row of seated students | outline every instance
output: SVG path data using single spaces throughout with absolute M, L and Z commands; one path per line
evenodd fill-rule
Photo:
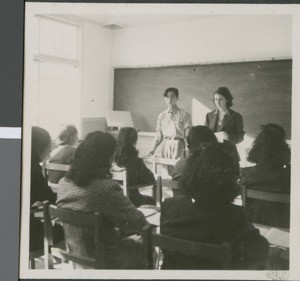
M 136 146 L 138 135 L 137 131 L 133 128 L 127 127 L 125 128 L 121 128 L 117 137 L 117 142 L 112 169 L 118 171 L 125 168 L 127 172 L 128 178 L 129 193 L 128 195 L 133 204 L 137 207 L 144 205 L 155 205 L 155 200 L 153 197 L 142 195 L 137 187 L 143 185 L 153 185 L 155 181 L 153 173 L 147 168 L 142 159 L 138 157 L 138 153 Z M 67 124 L 62 126 L 59 135 L 57 143 L 58 143 L 58 147 L 51 152 L 49 161 L 50 163 L 65 164 L 70 165 L 73 159 L 74 153 L 76 149 L 76 145 L 78 144 L 78 131 L 74 125 Z M 49 171 L 49 181 L 53 183 L 58 183 L 61 178 L 65 175 L 65 172 L 59 171 Z
M 241 169 L 240 179 L 241 185 L 245 185 L 248 188 L 261 191 L 276 193 L 290 194 L 290 149 L 285 140 L 285 132 L 281 127 L 275 124 L 269 124 L 261 126 L 261 131 L 255 139 L 246 160 L 256 165 L 250 167 L 246 167 Z M 269 225 L 279 227 L 289 228 L 290 216 L 290 210 L 289 205 L 282 203 L 267 202 L 259 200 L 247 199 L 247 214 L 251 222 Z M 191 130 L 187 138 L 187 145 L 189 149 L 188 154 L 192 155 L 205 143 L 218 143 L 212 131 L 204 126 L 194 126 Z M 187 162 L 189 158 L 182 158 L 176 163 L 172 175 L 173 180 L 178 180 L 182 177 Z M 234 153 L 226 143 L 222 143 L 218 145 L 226 152 L 234 157 Z
M 131 234 L 140 234 L 143 227 L 148 224 L 145 217 L 136 207 L 140 204 L 154 204 L 154 198 L 142 198 L 134 192 L 131 200 L 124 195 L 119 185 L 111 179 L 110 171 L 114 158 L 118 165 L 127 168 L 129 175 L 129 185 L 139 185 L 138 179 L 146 174 L 144 183 L 154 184 L 154 177 L 139 157 L 135 147 L 137 136 L 131 129 L 125 129 L 131 136 L 130 145 L 118 146 L 118 142 L 109 134 L 98 131 L 89 134 L 73 152 L 70 171 L 59 182 L 57 197 L 48 186 L 43 176 L 39 162 L 43 162 L 50 152 L 51 142 L 49 133 L 42 128 L 32 127 L 31 205 L 37 201 L 48 200 L 63 208 L 88 213 L 100 212 L 104 216 L 105 244 L 105 250 L 106 265 L 108 269 L 140 269 L 145 268 L 145 260 L 141 241 L 128 238 Z M 164 200 L 162 207 L 161 224 L 161 232 L 173 236 L 198 241 L 212 243 L 232 242 L 233 248 L 233 269 L 243 269 L 248 268 L 249 264 L 265 259 L 268 253 L 268 242 L 249 221 L 242 207 L 233 205 L 233 200 L 239 194 L 238 181 L 240 174 L 237 162 L 220 143 L 202 144 L 199 149 L 193 151 L 187 159 L 179 184 L 182 195 Z M 85 256 L 94 256 L 94 251 L 90 232 L 77 226 L 69 225 L 64 225 L 64 234 L 71 252 Z M 175 256 L 170 253 L 164 253 L 163 269 L 217 269 L 218 265 L 185 257 Z M 43 236 L 41 223 L 31 216 L 30 227 L 30 249 L 42 247 Z M 58 241 L 63 238 L 63 231 L 59 225 L 54 230 L 54 240 Z M 129 163 L 135 162 L 131 169 Z M 118 156 L 113 157 L 116 151 Z

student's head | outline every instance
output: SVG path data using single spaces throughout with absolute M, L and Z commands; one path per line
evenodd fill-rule
M 196 150 L 199 149 L 200 146 L 205 143 L 217 143 L 217 140 L 212 130 L 205 126 L 199 126 L 201 125 L 197 126 L 193 126 L 190 131 L 187 137 L 187 146 L 191 153 Z
M 115 156 L 115 161 L 118 166 L 122 166 L 126 167 L 127 163 L 130 158 L 136 157 L 138 156 L 138 152 L 135 147 L 138 138 L 138 134 L 135 128 L 131 127 L 123 127 L 125 128 L 121 128 L 118 134 L 117 139 L 117 146 Z
M 281 168 L 285 165 L 290 164 L 290 150 L 286 142 L 285 137 L 285 132 L 283 128 L 276 124 L 269 123 L 271 124 L 263 125 L 261 127 L 261 131 L 253 142 L 252 147 L 248 155 L 248 161 L 264 166 L 272 168 Z
M 78 140 L 78 132 L 75 126 L 71 124 L 63 124 L 61 127 L 61 129 L 59 135 L 59 144 L 62 145 L 74 145 Z
M 233 104 L 232 99 L 233 101 L 233 97 L 231 93 L 227 87 L 219 87 L 215 92 L 213 96 L 213 101 L 215 105 L 218 109 L 220 108 L 224 109 L 232 107 Z
M 167 88 L 163 94 L 165 98 L 165 101 L 168 107 L 171 107 L 176 106 L 177 102 L 179 98 L 179 92 L 177 88 L 171 87 L 169 88 Z
M 32 163 L 36 162 L 40 162 L 44 161 L 48 158 L 51 151 L 51 139 L 49 134 L 45 129 L 38 127 L 34 126 L 33 125 L 32 130 L 31 149 Z
M 80 143 L 74 154 L 74 158 L 70 169 L 66 177 L 74 182 L 76 185 L 81 186 L 88 185 L 92 179 L 99 178 L 106 178 L 109 174 L 109 170 L 111 166 L 116 145 L 116 141 L 113 136 L 108 133 L 104 133 L 100 131 L 96 131 L 87 135 L 83 142 Z
M 237 181 L 240 172 L 234 163 L 234 159 L 221 149 L 218 144 L 203 144 L 201 148 L 188 159 L 184 172 L 179 184 L 183 193 L 189 198 L 195 200 L 195 203 L 205 209 L 218 210 L 222 210 L 222 208 L 230 204 L 238 194 Z

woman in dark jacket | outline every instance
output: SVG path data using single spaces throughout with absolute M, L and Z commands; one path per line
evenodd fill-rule
M 50 136 L 48 132 L 42 128 L 38 127 L 32 127 L 31 154 L 31 181 L 30 202 L 31 206 L 37 202 L 41 202 L 47 199 L 51 204 L 55 204 L 56 196 L 48 185 L 42 173 L 42 169 L 39 162 L 44 162 L 48 158 L 51 151 L 51 140 Z M 43 242 L 44 236 L 43 225 L 40 220 L 31 215 L 30 218 L 30 251 L 38 250 L 43 248 Z M 63 240 L 63 232 L 61 226 L 54 226 L 54 237 L 55 241 Z
M 223 147 L 238 161 L 240 160 L 236 145 L 237 144 L 243 141 L 244 137 L 243 119 L 241 114 L 231 109 L 233 102 L 233 97 L 231 93 L 227 87 L 219 87 L 213 96 L 213 102 L 216 108 L 216 109 L 206 114 L 205 126 L 209 127 L 214 133 L 220 143 L 224 143 Z
M 248 222 L 242 208 L 233 204 L 233 200 L 238 195 L 237 181 L 239 173 L 233 158 L 223 151 L 219 144 L 207 144 L 202 146 L 200 150 L 189 158 L 183 176 L 180 181 L 179 184 L 183 193 L 181 197 L 167 199 L 162 203 L 161 220 L 161 232 L 168 235 L 189 240 L 207 243 L 218 244 L 229 241 L 232 245 L 232 269 L 244 269 L 249 267 L 253 263 L 264 260 L 268 254 L 268 242 L 251 223 Z M 186 256 L 176 255 L 168 252 L 164 254 L 164 261 L 163 268 L 168 269 L 220 269 L 220 265 L 211 262 L 206 260 L 200 260 Z
M 137 142 L 138 136 L 137 132 L 134 128 L 130 127 L 125 127 L 120 129 L 117 138 L 117 146 L 115 156 L 115 162 L 118 167 L 122 168 L 126 168 L 127 172 L 129 191 L 129 198 L 136 207 L 147 204 L 150 205 L 155 205 L 156 202 L 154 198 L 152 197 L 140 194 L 140 193 L 137 187 L 143 185 L 153 185 L 155 181 L 154 175 L 152 173 L 146 166 L 141 158 L 138 157 L 138 152 L 135 146 Z
M 290 150 L 285 140 L 285 132 L 279 125 L 273 124 L 268 124 L 263 126 L 262 125 L 262 130 L 253 143 L 253 145 L 248 155 L 248 161 L 256 164 L 255 166 L 243 168 L 241 174 L 241 180 L 242 184 L 251 189 L 269 192 L 290 194 Z M 290 218 L 290 207 L 288 204 L 260 201 L 262 200 L 247 199 L 247 209 L 250 220 L 254 222 L 273 226 L 289 228 Z

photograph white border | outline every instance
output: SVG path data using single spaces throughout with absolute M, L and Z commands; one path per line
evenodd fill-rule
M 300 210 L 299 206 L 300 192 L 298 185 L 300 181 L 300 174 L 297 170 L 300 162 L 300 131 L 299 127 L 300 115 L 299 107 L 300 103 L 300 29 L 300 5 L 292 4 L 281 4 L 277 5 L 269 4 L 98 4 L 76 3 L 27 3 L 25 5 L 25 43 L 24 90 L 23 134 L 22 173 L 21 233 L 20 264 L 19 278 L 28 278 L 39 279 L 43 278 L 80 279 L 176 279 L 231 279 L 235 280 L 254 279 L 269 279 L 300 280 L 299 262 L 300 258 Z M 116 270 L 76 270 L 71 271 L 53 270 L 28 270 L 28 242 L 28 238 L 29 220 L 29 203 L 30 161 L 31 125 L 29 108 L 30 104 L 27 99 L 29 94 L 30 72 L 28 66 L 26 52 L 31 43 L 26 40 L 31 29 L 36 27 L 30 26 L 30 16 L 37 14 L 93 14 L 101 8 L 101 13 L 113 14 L 117 13 L 124 14 L 178 14 L 193 15 L 197 14 L 256 15 L 291 15 L 293 19 L 293 57 L 292 102 L 292 129 L 291 148 L 292 152 L 291 203 L 290 252 L 290 270 L 281 272 L 259 271 L 168 271 L 138 271 L 130 270 L 126 271 Z

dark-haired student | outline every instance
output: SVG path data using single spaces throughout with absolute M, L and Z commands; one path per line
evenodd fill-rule
M 161 216 L 161 232 L 174 237 L 211 244 L 220 244 L 224 242 L 230 242 L 232 245 L 232 269 L 245 269 L 250 267 L 257 262 L 264 261 L 268 254 L 268 241 L 259 234 L 259 230 L 254 227 L 247 219 L 242 207 L 234 205 L 233 202 L 238 193 L 237 182 L 239 174 L 239 170 L 234 163 L 234 159 L 221 149 L 219 144 L 205 144 L 198 152 L 193 154 L 188 160 L 184 174 L 179 182 L 182 192 L 182 196 L 166 199 L 162 205 Z M 168 252 L 164 252 L 164 256 L 163 269 L 220 269 L 220 265 L 204 259 L 198 259 L 183 255 L 179 255 Z
M 203 126 L 197 125 L 199 126 L 193 126 L 190 130 L 188 135 L 186 139 L 188 151 L 188 155 L 185 156 L 190 156 L 201 147 L 202 144 L 209 143 L 217 143 L 217 139 L 214 134 L 212 130 L 205 126 Z M 175 164 L 172 174 L 172 179 L 175 180 L 179 180 L 183 174 L 184 169 L 188 160 L 188 157 L 181 157 L 179 161 Z
M 170 87 L 166 89 L 163 95 L 168 109 L 160 113 L 157 120 L 156 135 L 154 145 L 152 149 L 149 153 L 149 155 L 153 155 L 160 144 L 161 144 L 161 157 L 165 158 L 174 159 L 179 158 L 182 152 L 185 148 L 185 139 L 192 125 L 191 118 L 190 114 L 178 107 L 177 104 L 179 97 L 179 92 L 177 88 Z M 170 166 L 166 166 L 165 170 L 169 175 L 172 170 Z
M 114 161 L 116 165 L 120 168 L 126 168 L 127 173 L 127 177 L 129 189 L 129 198 L 134 205 L 138 207 L 142 205 L 154 205 L 157 203 L 153 197 L 142 195 L 139 191 L 137 187 L 143 185 L 152 185 L 156 182 L 154 176 L 151 171 L 147 168 L 142 159 L 138 157 L 138 152 L 136 148 L 137 138 L 138 140 L 138 134 L 135 128 L 131 127 L 120 128 L 117 138 L 117 144 Z
M 51 152 L 49 162 L 52 163 L 70 165 L 73 157 L 73 155 L 76 149 L 76 145 L 78 141 L 78 132 L 75 126 L 71 124 L 63 124 L 58 137 L 58 147 Z M 61 178 L 65 176 L 65 172 L 59 171 L 49 171 L 48 178 L 51 183 L 58 183 Z
M 37 202 L 43 202 L 45 199 L 54 204 L 56 200 L 56 196 L 48 185 L 46 180 L 43 175 L 42 170 L 40 163 L 45 161 L 48 158 L 51 151 L 51 139 L 49 133 L 44 129 L 39 127 L 33 126 L 32 129 L 31 152 L 31 179 L 30 202 L 31 206 Z M 34 251 L 36 250 L 43 249 L 44 233 L 43 225 L 41 221 L 32 214 L 30 216 L 30 251 Z M 59 225 L 55 225 L 53 229 L 54 242 L 58 242 L 63 240 L 63 230 Z
M 285 139 L 285 133 L 283 128 L 275 124 L 268 124 L 261 127 L 261 131 L 256 138 L 248 155 L 248 161 L 256 164 L 255 166 L 243 168 L 241 172 L 241 183 L 251 189 L 269 192 L 290 194 L 290 149 Z M 290 207 L 288 204 L 260 201 L 262 200 L 248 199 L 247 208 L 249 218 L 254 222 L 273 226 L 289 228 L 290 222 Z
M 142 231 L 143 226 L 147 224 L 145 217 L 131 202 L 123 193 L 121 188 L 111 177 L 110 171 L 116 146 L 116 140 L 109 134 L 98 131 L 88 134 L 84 141 L 76 149 L 71 167 L 66 176 L 60 180 L 57 198 L 58 207 L 86 213 L 98 212 L 104 216 L 103 226 L 104 252 L 106 269 L 140 269 L 145 267 L 142 244 L 126 237 L 134 234 L 138 234 Z M 87 230 L 78 226 L 64 224 L 64 228 L 68 246 L 71 252 L 89 257 L 94 256 L 94 246 L 91 237 L 92 234 Z
M 228 146 L 227 151 L 230 151 L 230 154 L 234 156 L 238 162 L 240 159 L 236 146 L 239 143 L 243 141 L 245 132 L 243 126 L 243 119 L 241 114 L 231 109 L 233 105 L 233 97 L 230 91 L 227 87 L 220 87 L 213 95 L 213 102 L 216 108 L 216 109 L 206 114 L 205 126 L 209 127 L 215 134 L 218 140 L 218 142 L 223 143 Z

